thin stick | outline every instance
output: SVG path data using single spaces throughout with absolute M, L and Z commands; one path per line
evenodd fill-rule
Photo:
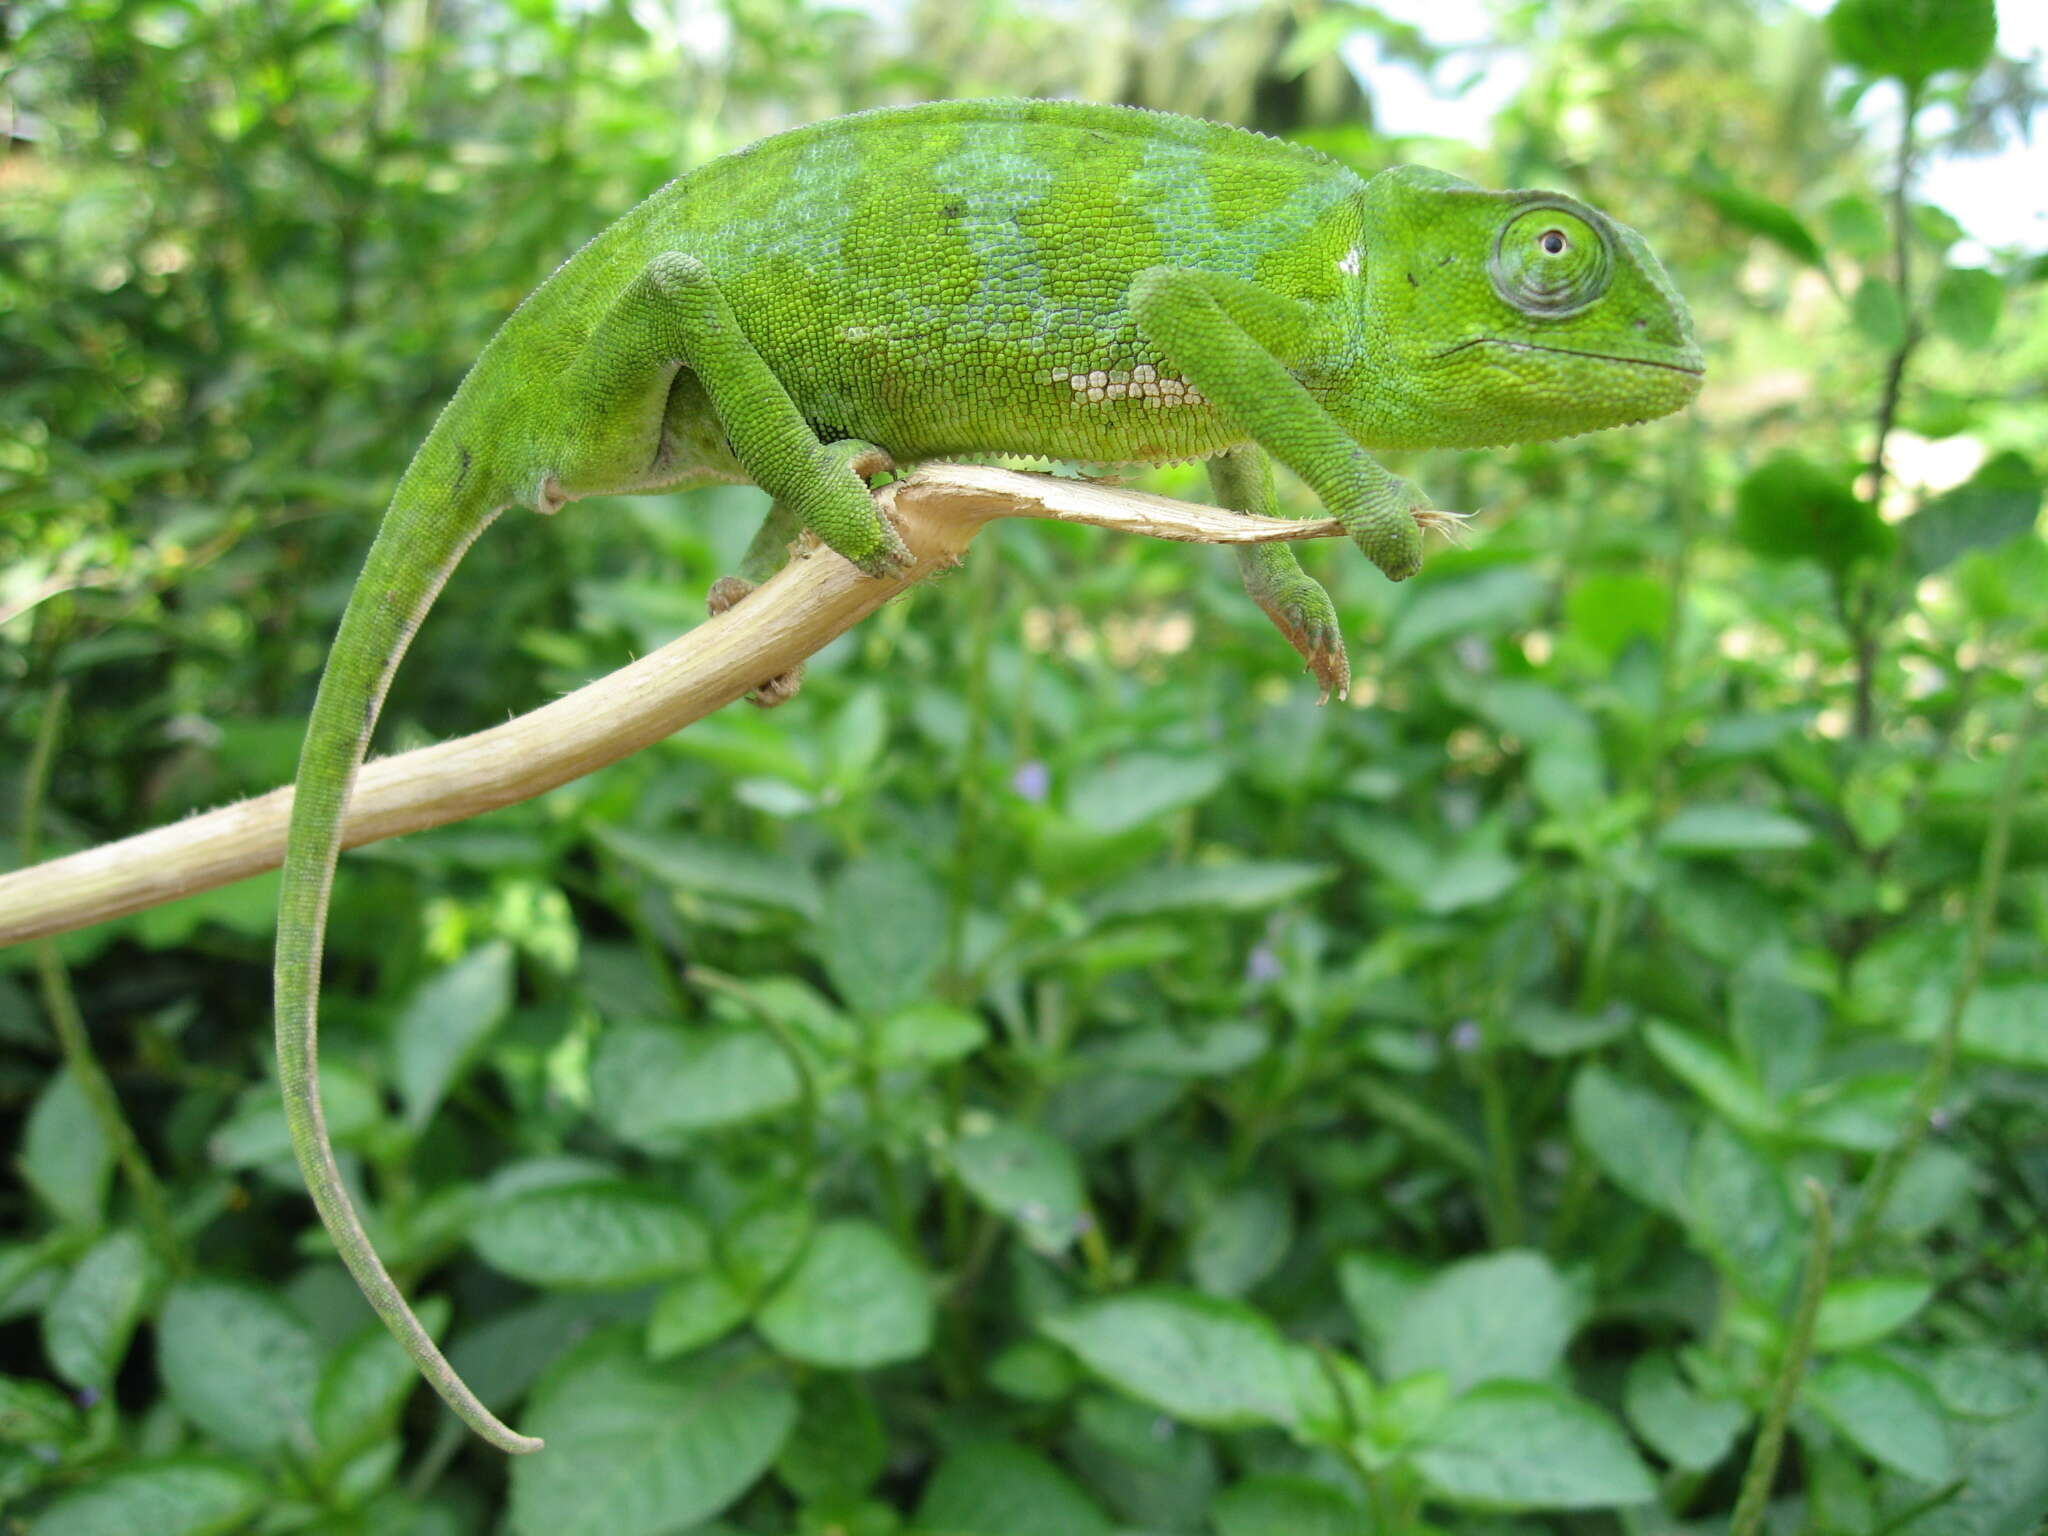
M 1855 1224 L 1847 1246 L 1849 1259 L 1859 1256 L 1875 1238 L 1885 1210 L 1904 1167 L 1920 1149 L 1952 1076 L 1969 1003 L 1982 977 L 1997 916 L 2000 893 L 2031 740 L 2041 713 L 2041 684 L 2027 682 L 2021 717 L 2012 739 L 2005 772 L 1982 853 L 1978 880 L 1973 899 L 1965 962 L 1898 1139 L 1887 1148 L 1871 1172 L 1860 1195 Z
M 1832 1228 L 1831 1208 L 1823 1186 L 1809 1178 L 1805 1186 L 1812 1206 L 1813 1222 L 1805 1273 L 1767 1411 L 1748 1465 L 1730 1527 L 1730 1536 L 1755 1536 L 1760 1531 L 1781 1457 L 1785 1432 L 1811 1354 L 1817 1316 L 1828 1276 Z
M 1084 482 L 968 465 L 928 466 L 881 493 L 918 560 L 904 577 L 874 581 L 828 555 L 800 556 L 741 603 L 651 654 L 563 698 L 490 730 L 372 763 L 361 774 L 347 814 L 342 845 L 349 848 L 471 817 L 536 796 L 626 757 L 740 697 L 764 679 L 791 668 L 925 576 L 957 564 L 976 534 L 992 519 L 1024 516 L 1079 523 L 1182 542 L 1243 543 L 1343 536 L 1336 520 L 1277 521 Z M 0 877 L 0 947 L 84 927 L 259 874 L 280 864 L 292 793 L 286 788 L 155 830 Z
M 57 946 L 46 940 L 37 945 L 35 953 L 42 995 L 68 1071 L 84 1096 L 133 1193 L 151 1245 L 160 1260 L 174 1270 L 182 1267 L 182 1250 L 166 1196 L 119 1101 L 118 1093 L 96 1056 Z M 20 810 L 20 843 L 23 856 L 33 859 L 38 844 L 44 800 L 68 703 L 69 684 L 59 683 L 49 693 L 43 720 L 32 749 Z

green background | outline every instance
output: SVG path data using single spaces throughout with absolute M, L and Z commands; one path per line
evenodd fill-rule
M 1393 456 L 1441 506 L 1478 511 L 1472 538 L 1396 589 L 1345 544 L 1303 549 L 1343 613 L 1358 682 L 1326 709 L 1216 551 L 1018 524 L 815 659 L 803 695 L 771 715 L 738 707 L 533 804 L 349 856 L 336 889 L 323 1034 L 329 1118 L 381 1249 L 484 1398 L 551 1447 L 514 1465 L 464 1438 L 356 1300 L 299 1191 L 267 1062 L 272 880 L 254 881 L 0 956 L 0 1108 L 14 1132 L 0 1219 L 0 1531 L 883 1536 L 1527 1536 L 1534 1532 L 2034 1536 L 2048 1495 L 2048 745 L 2036 724 L 2048 620 L 2045 254 L 1986 244 L 1922 190 L 1934 170 L 2039 131 L 2040 66 L 2001 54 L 1980 0 L 1847 0 L 1825 21 L 1768 0 L 1586 0 L 1496 7 L 1492 42 L 1528 72 L 1513 100 L 1440 141 L 1381 133 L 1357 45 L 1452 88 L 1485 61 L 1364 5 L 938 2 L 870 13 L 786 0 L 557 4 L 547 0 L 70 0 L 0 15 L 0 840 L 49 852 L 95 845 L 285 781 L 325 644 L 397 471 L 498 319 L 575 246 L 673 174 L 776 128 L 882 102 L 983 94 L 1083 95 L 1216 116 L 1307 141 L 1368 171 L 1412 159 L 1495 184 L 1564 187 L 1645 231 L 1693 305 L 1712 371 L 1697 408 L 1644 429 L 1498 452 Z M 674 637 L 743 548 L 763 499 L 732 488 L 504 519 L 467 559 L 398 677 L 382 750 L 485 727 Z M 73 1006 L 117 1099 L 58 1038 Z M 1137 483 L 1201 499 L 1198 468 Z

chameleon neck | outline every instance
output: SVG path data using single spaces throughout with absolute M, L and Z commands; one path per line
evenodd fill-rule
M 317 1065 L 317 1007 L 325 918 L 340 846 L 344 812 L 391 678 L 415 630 L 464 552 L 505 503 L 477 476 L 438 477 L 423 471 L 436 446 L 430 439 L 400 485 L 349 601 L 318 690 L 300 763 L 283 868 L 275 977 L 277 1056 L 292 1146 L 321 1219 L 362 1292 L 431 1384 L 460 1418 L 491 1443 L 508 1452 L 536 1451 L 542 1443 L 506 1427 L 462 1382 L 399 1291 L 372 1247 L 337 1167 L 323 1118 Z

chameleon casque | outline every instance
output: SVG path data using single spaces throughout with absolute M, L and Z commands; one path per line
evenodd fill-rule
M 752 480 L 774 499 L 741 577 L 764 576 L 801 528 L 872 576 L 901 568 L 908 551 L 872 501 L 865 476 L 923 459 L 997 454 L 1120 464 L 1207 458 L 1219 500 L 1252 516 L 1274 511 L 1273 463 L 1296 473 L 1391 580 L 1418 569 L 1426 500 L 1369 456 L 1368 449 L 1499 446 L 1642 422 L 1685 406 L 1704 371 L 1685 305 L 1639 234 L 1556 192 L 1484 190 L 1448 174 L 1404 165 L 1366 179 L 1319 153 L 1244 130 L 1150 111 L 1047 101 L 985 101 L 883 109 L 798 128 L 711 162 L 669 184 L 594 238 L 541 285 L 489 341 L 399 482 L 330 650 L 303 746 L 285 859 L 275 972 L 277 1049 L 293 1144 L 321 1217 L 369 1301 L 456 1413 L 493 1444 L 513 1452 L 539 1448 L 492 1416 L 449 1367 L 374 1253 L 338 1172 L 320 1108 L 316 1043 L 318 975 L 343 813 L 395 665 L 468 544 L 507 506 L 552 512 L 576 498 L 716 480 Z M 1283 544 L 1238 546 L 1247 587 L 1326 687 L 1349 676 L 1334 605 Z

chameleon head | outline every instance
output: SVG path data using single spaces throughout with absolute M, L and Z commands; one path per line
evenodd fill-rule
M 1687 307 L 1646 242 L 1634 231 L 1564 194 L 1536 191 L 1489 192 L 1453 176 L 1421 167 L 1397 167 L 1373 177 L 1365 191 L 1368 230 L 1399 232 L 1368 249 L 1363 262 L 1367 355 L 1394 366 L 1370 372 L 1407 381 L 1412 400 L 1395 402 L 1381 431 L 1400 440 L 1384 446 L 1490 446 L 1635 424 L 1679 410 L 1697 394 L 1705 371 Z

